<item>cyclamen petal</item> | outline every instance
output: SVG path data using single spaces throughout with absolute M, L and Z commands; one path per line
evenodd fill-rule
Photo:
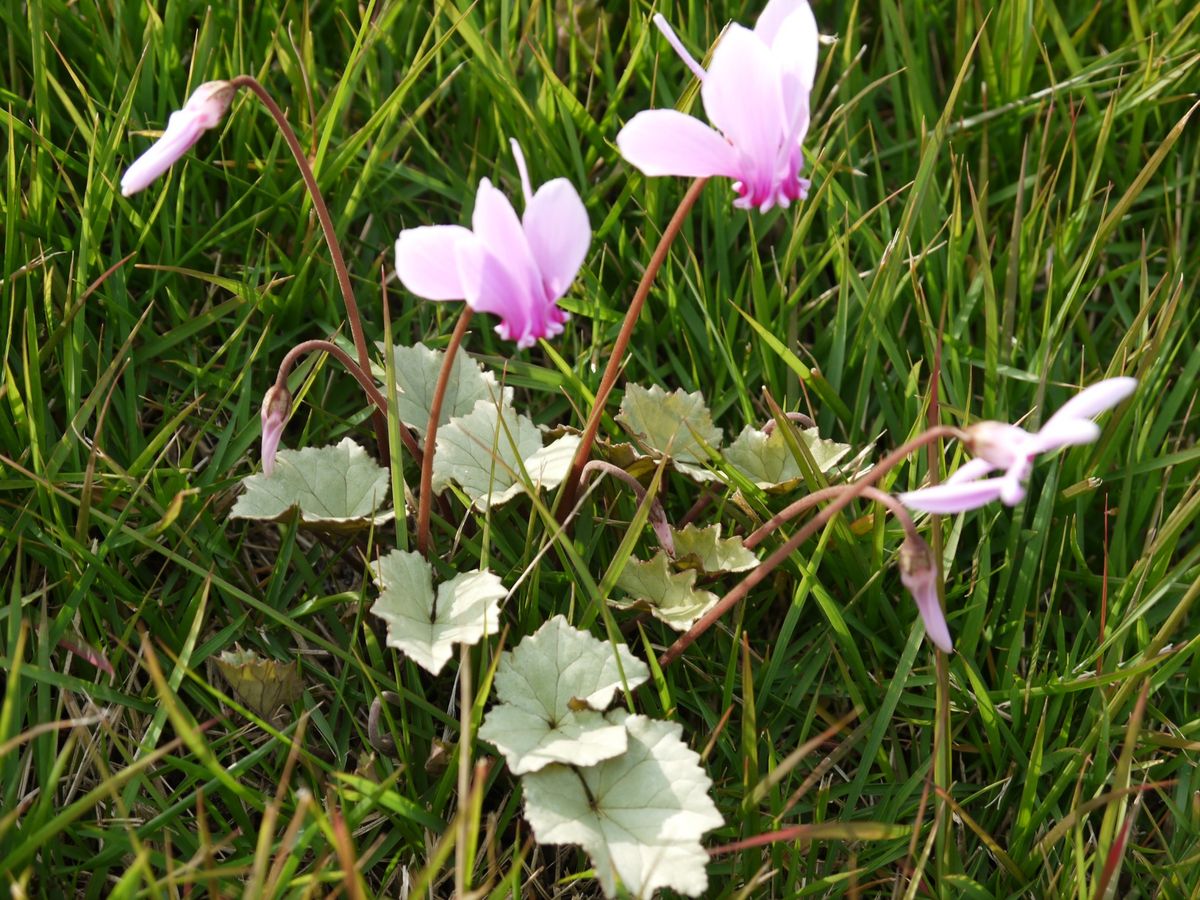
M 586 210 L 581 199 L 570 182 L 563 178 L 557 178 L 542 185 L 529 201 L 522 218 L 523 230 L 547 294 L 556 300 L 563 295 L 574 280 L 585 258 L 590 244 L 591 232 Z
M 965 441 L 975 457 L 956 472 L 944 484 L 899 495 L 901 501 L 911 508 L 932 513 L 955 513 L 978 507 L 997 499 L 1013 507 L 1025 498 L 1025 484 L 1037 455 L 1066 447 L 1091 443 L 1099 438 L 1102 430 L 1090 419 L 1126 399 L 1137 387 L 1136 379 L 1121 377 L 1103 381 L 1086 389 L 1062 406 L 1038 432 L 1032 434 L 1015 425 L 991 421 L 979 422 L 966 429 Z M 997 467 L 1005 470 L 1001 477 L 979 480 Z
M 1076 419 L 1069 418 L 1049 422 L 1030 439 L 1030 451 L 1037 453 L 1045 453 L 1068 446 L 1083 445 L 1095 442 L 1101 434 L 1101 428 L 1089 419 Z
M 227 111 L 235 89 L 226 81 L 212 81 L 200 85 L 192 94 L 181 110 L 172 113 L 162 136 L 127 169 L 121 180 L 122 195 L 127 197 L 145 188 L 163 174 L 193 146 L 205 131 L 216 126 Z
M 806 0 L 770 0 L 759 15 L 753 31 L 768 45 L 773 43 L 782 24 L 794 14 L 801 10 L 807 10 L 811 16 L 811 11 Z
M 485 178 L 479 185 L 470 229 L 459 226 L 423 226 L 402 231 L 396 242 L 396 274 L 408 290 L 430 300 L 464 299 L 473 310 L 500 316 L 496 331 L 505 340 L 514 340 L 521 349 L 533 346 L 538 339 L 560 335 L 569 316 L 556 303 L 567 292 L 585 258 L 592 237 L 586 210 L 575 189 L 564 179 L 555 179 L 533 193 L 520 147 L 512 143 L 527 201 L 524 219 L 519 219 L 509 199 Z
M 904 505 L 915 510 L 938 514 L 948 514 L 957 513 L 983 506 L 1000 498 L 1005 484 L 1005 477 L 999 477 L 960 483 L 946 483 L 914 491 L 898 494 L 899 498 Z
M 947 653 L 953 652 L 953 643 L 945 616 L 940 605 L 939 590 L 939 573 L 932 550 L 924 540 L 915 535 L 906 538 L 900 547 L 899 564 L 901 580 L 912 596 L 924 623 L 927 635 L 937 647 Z
M 405 286 L 416 295 L 428 300 L 447 300 L 464 299 L 466 295 L 457 267 L 457 254 L 459 245 L 474 238 L 470 230 L 458 225 L 420 226 L 400 233 L 395 246 L 397 275 Z
M 720 132 L 681 124 L 689 118 L 671 110 L 643 111 L 632 118 L 617 137 L 618 146 L 626 160 L 649 176 L 680 175 L 691 177 L 727 176 L 735 180 L 736 206 L 764 211 L 805 197 L 810 183 L 800 176 L 805 161 L 800 145 L 809 125 L 809 96 L 815 75 L 819 43 L 816 22 L 806 0 L 770 0 L 754 30 L 731 24 L 715 49 L 707 73 L 698 66 L 660 15 L 654 19 L 675 49 L 702 82 L 701 92 L 707 117 Z
M 1137 379 L 1125 376 L 1103 380 L 1088 387 L 1069 400 L 1048 419 L 1044 428 L 1066 419 L 1090 419 L 1115 406 L 1132 394 L 1137 386 Z
M 692 117 L 675 110 L 650 110 L 637 113 L 618 134 L 616 142 L 623 157 L 647 176 L 709 177 L 714 176 L 739 177 L 738 158 L 733 146 L 716 131 Z
M 974 458 L 965 463 L 945 480 L 944 484 L 956 484 L 979 479 L 994 471 L 995 467 L 986 460 L 979 458 Z

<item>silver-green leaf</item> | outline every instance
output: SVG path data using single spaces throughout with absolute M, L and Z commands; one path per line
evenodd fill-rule
M 544 446 L 542 433 L 531 420 L 507 406 L 501 407 L 490 401 L 478 401 L 468 415 L 456 417 L 438 431 L 434 461 L 434 490 L 439 493 L 451 482 L 457 483 L 477 508 L 484 509 L 504 503 L 529 489 L 556 487 L 567 475 L 579 442 L 578 435 L 565 435 Z
M 278 451 L 274 473 L 269 476 L 262 473 L 250 476 L 243 481 L 244 492 L 239 496 L 230 513 L 231 518 L 283 521 L 298 513 L 302 524 L 325 530 L 345 530 L 380 524 L 394 518 L 394 510 L 380 511 L 389 491 L 389 475 L 357 443 L 346 437 L 336 446 Z
M 649 611 L 652 615 L 678 631 L 685 631 L 717 603 L 718 597 L 711 592 L 696 587 L 697 572 L 693 568 L 676 573 L 662 550 L 648 561 L 629 559 L 618 578 L 615 585 L 630 596 L 626 601 L 610 600 L 611 605 L 623 609 L 635 608 Z
M 681 389 L 668 393 L 658 385 L 646 388 L 631 383 L 627 388 L 616 420 L 629 431 L 643 451 L 654 457 L 668 456 L 679 471 L 698 481 L 715 480 L 717 476 L 702 466 L 710 458 L 705 446 L 719 450 L 723 437 L 723 431 L 713 424 L 711 414 L 700 392 L 687 393 Z
M 398 411 L 400 420 L 423 435 L 427 427 L 435 389 L 445 357 L 444 351 L 430 349 L 420 342 L 411 347 L 395 346 L 393 352 Z M 501 388 L 493 373 L 485 371 L 469 354 L 459 351 L 454 358 L 439 418 L 439 429 L 453 417 L 469 414 L 479 400 L 511 402 L 512 388 Z M 375 375 L 382 382 L 384 369 L 376 366 Z
M 492 743 L 504 754 L 512 772 L 518 775 L 538 770 L 553 762 L 589 766 L 625 752 L 627 744 L 625 727 L 607 722 L 601 713 L 611 702 L 618 687 L 634 688 L 648 679 L 649 669 L 622 644 L 615 647 L 573 627 L 560 615 L 549 620 L 537 632 L 521 641 L 512 652 L 503 652 L 494 681 L 499 703 L 489 713 L 478 733 L 480 738 Z
M 690 524 L 682 529 L 672 529 L 676 563 L 694 562 L 703 571 L 708 574 L 741 572 L 754 568 L 760 563 L 754 553 L 746 548 L 741 539 L 735 537 L 725 539 L 721 537 L 722 525 L 718 523 L 707 527 L 699 527 Z
M 432 567 L 420 554 L 394 550 L 371 565 L 370 571 L 382 591 L 370 611 L 386 621 L 388 627 L 387 642 L 436 676 L 453 655 L 452 644 L 474 645 L 487 634 L 495 634 L 499 627 L 499 602 L 507 593 L 498 577 L 487 570 L 474 570 L 458 574 L 436 588 L 436 610 Z
M 605 896 L 614 898 L 621 889 L 643 899 L 662 887 L 696 897 L 706 890 L 708 855 L 699 841 L 704 833 L 724 823 L 708 793 L 712 783 L 699 763 L 699 756 L 681 740 L 682 726 L 616 710 L 606 716 L 611 723 L 624 725 L 628 733 L 628 748 L 624 754 L 587 768 L 552 765 L 523 777 L 525 815 L 540 843 L 580 845 L 590 855 Z
M 803 473 L 788 443 L 783 430 L 778 428 L 769 433 L 747 426 L 724 452 L 725 460 L 761 489 L 780 492 L 793 488 L 803 480 Z M 850 445 L 821 438 L 816 427 L 795 432 L 813 458 L 817 468 L 822 474 L 829 475 L 852 450 Z

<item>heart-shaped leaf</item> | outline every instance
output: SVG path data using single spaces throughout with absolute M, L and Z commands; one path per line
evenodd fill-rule
M 436 676 L 452 656 L 452 645 L 456 643 L 474 645 L 486 634 L 495 634 L 499 627 L 499 602 L 507 593 L 499 578 L 488 570 L 474 570 L 458 574 L 438 587 L 435 600 L 432 567 L 420 554 L 394 550 L 371 565 L 370 570 L 382 591 L 370 611 L 385 620 L 388 626 L 387 644 L 400 650 L 421 666 Z
M 722 525 L 718 523 L 712 526 L 700 527 L 689 525 L 680 530 L 673 530 L 676 563 L 695 562 L 703 572 L 711 574 L 740 572 L 755 568 L 760 562 L 753 552 L 747 549 L 739 538 L 721 539 Z
M 792 488 L 803 480 L 803 474 L 782 429 L 778 428 L 769 433 L 747 426 L 724 452 L 726 461 L 762 489 L 781 493 Z M 813 459 L 820 473 L 828 475 L 853 450 L 850 445 L 821 438 L 816 427 L 795 432 Z
M 532 421 L 509 407 L 499 407 L 492 401 L 478 401 L 469 415 L 456 417 L 438 431 L 434 461 L 434 490 L 439 493 L 451 482 L 456 482 L 479 509 L 500 505 L 532 487 L 554 488 L 567 476 L 580 439 L 575 435 L 562 436 L 544 447 L 542 433 Z
M 302 524 L 322 530 L 348 530 L 384 523 L 394 518 L 394 510 L 378 511 L 389 494 L 389 475 L 361 447 L 349 438 L 344 438 L 338 445 L 278 451 L 274 473 L 252 475 L 243 480 L 244 492 L 239 496 L 230 513 L 230 517 L 274 521 L 285 521 L 298 512 Z
M 718 450 L 724 435 L 714 424 L 701 392 L 686 393 L 681 389 L 668 393 L 658 385 L 646 388 L 631 383 L 627 388 L 616 420 L 626 428 L 645 452 L 655 457 L 668 456 L 679 471 L 698 481 L 713 481 L 718 477 L 701 465 L 710 459 L 705 446 Z
M 709 591 L 696 588 L 697 570 L 689 569 L 679 572 L 674 571 L 664 552 L 660 551 L 648 561 L 629 559 L 615 584 L 631 597 L 628 601 L 610 600 L 611 605 L 623 609 L 635 608 L 647 610 L 655 617 L 679 631 L 685 631 L 717 602 L 717 596 Z
M 231 687 L 237 698 L 249 708 L 265 719 L 270 717 L 280 706 L 293 702 L 303 694 L 303 684 L 300 677 L 298 664 L 295 660 L 285 663 L 263 657 L 251 650 L 224 651 L 214 660 L 218 670 Z
M 397 406 L 400 420 L 423 435 L 427 426 L 438 379 L 445 357 L 444 351 L 430 349 L 420 342 L 411 347 L 393 346 L 393 356 L 397 394 Z M 460 351 L 455 355 L 439 418 L 439 429 L 453 417 L 469 414 L 479 400 L 511 402 L 512 388 L 502 389 L 493 374 L 485 371 L 469 354 Z M 383 383 L 384 369 L 377 365 L 374 376 Z
M 502 654 L 495 677 L 495 687 L 500 703 L 490 711 L 478 734 L 501 750 L 514 774 L 533 772 L 555 762 L 587 766 L 623 753 L 627 744 L 625 727 L 607 722 L 600 712 L 608 706 L 619 686 L 635 687 L 648 679 L 649 669 L 623 645 L 613 646 L 573 627 L 561 615 L 554 617 L 510 651 Z
M 712 783 L 699 764 L 699 756 L 681 740 L 682 726 L 620 711 L 607 714 L 609 722 L 623 724 L 629 735 L 627 752 L 584 769 L 553 765 L 523 777 L 525 813 L 539 843 L 580 845 L 590 855 L 605 896 L 614 898 L 621 889 L 639 897 L 648 897 L 658 888 L 667 888 L 692 897 L 706 891 L 708 855 L 699 841 L 704 833 L 724 823 L 708 793 Z

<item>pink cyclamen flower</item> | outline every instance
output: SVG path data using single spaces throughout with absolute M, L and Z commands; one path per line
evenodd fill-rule
M 216 126 L 227 111 L 235 91 L 227 81 L 211 81 L 200 85 L 189 98 L 182 109 L 171 114 L 166 129 L 158 140 L 131 165 L 122 178 L 121 183 L 122 194 L 127 197 L 145 188 L 164 173 L 190 149 L 205 131 Z
M 292 398 L 287 388 L 276 383 L 265 393 L 261 408 L 262 435 L 261 440 L 261 454 L 264 473 L 269 477 L 274 472 L 276 452 L 280 444 L 283 432 L 291 412 Z
M 940 604 L 938 586 L 938 570 L 931 547 L 920 537 L 909 537 L 902 543 L 899 553 L 899 565 L 902 582 L 912 595 L 924 623 L 927 634 L 934 644 L 946 653 L 953 653 L 953 644 L 945 617 Z
M 955 472 L 944 484 L 900 494 L 899 499 L 910 508 L 933 513 L 955 513 L 979 507 L 998 499 L 1010 506 L 1018 504 L 1025 496 L 1025 483 L 1037 455 L 1070 446 L 1092 443 L 1100 436 L 1100 429 L 1092 419 L 1127 398 L 1136 388 L 1137 380 L 1129 377 L 1118 377 L 1102 381 L 1084 390 L 1065 404 L 1034 434 L 1015 425 L 989 421 L 980 422 L 966 430 L 968 447 L 975 457 Z M 1003 475 L 990 478 L 983 477 L 998 469 L 1005 470 Z
M 617 136 L 617 144 L 624 158 L 648 176 L 730 177 L 739 196 L 734 206 L 763 211 L 806 197 L 810 182 L 799 176 L 805 162 L 801 146 L 810 122 L 809 96 L 813 86 L 818 56 L 818 28 L 807 0 L 770 0 L 753 30 L 732 23 L 715 49 L 707 72 L 688 54 L 661 14 L 654 21 L 701 82 L 701 95 L 706 113 L 716 130 L 679 111 L 667 109 L 643 111 L 634 116 Z
M 591 230 L 584 204 L 567 178 L 557 178 L 543 184 L 534 194 L 520 146 L 513 140 L 512 147 L 520 175 L 525 201 L 525 213 L 520 219 L 508 199 L 485 177 L 479 185 L 470 229 L 457 225 L 423 226 L 401 231 L 396 243 L 396 274 L 407 289 L 418 296 L 434 301 L 464 299 L 473 310 L 497 315 L 502 320 L 495 330 L 503 339 L 516 341 L 519 348 L 529 348 L 540 338 L 560 335 L 569 316 L 556 305 L 577 275 L 590 244 Z

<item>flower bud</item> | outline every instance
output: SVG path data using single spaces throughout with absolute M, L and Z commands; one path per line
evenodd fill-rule
M 236 89 L 227 81 L 211 81 L 200 85 L 193 93 L 182 109 L 172 114 L 161 137 L 131 165 L 121 179 L 122 196 L 129 196 L 145 188 L 164 173 L 190 149 L 205 131 L 219 125 L 231 102 Z
M 263 470 L 268 477 L 273 473 L 274 469 L 276 451 L 280 443 L 283 431 L 291 412 L 292 398 L 285 386 L 276 383 L 265 393 L 261 408 L 262 434 L 261 441 Z
M 938 568 L 931 548 L 921 537 L 910 536 L 905 539 L 899 550 L 899 564 L 901 581 L 913 596 L 929 637 L 934 644 L 947 653 L 953 652 L 953 642 L 939 600 Z

